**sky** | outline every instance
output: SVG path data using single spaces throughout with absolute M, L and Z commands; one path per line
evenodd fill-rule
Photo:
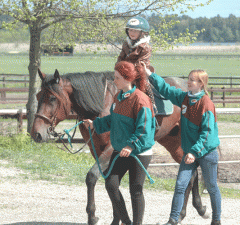
M 218 14 L 222 17 L 227 17 L 231 14 L 236 15 L 234 16 L 240 17 L 240 0 L 213 0 L 210 4 L 203 7 L 200 7 L 196 8 L 192 13 L 192 11 L 185 14 L 193 18 L 204 17 L 211 18 L 217 16 Z M 207 1 L 201 0 L 203 1 L 197 1 L 203 3 Z

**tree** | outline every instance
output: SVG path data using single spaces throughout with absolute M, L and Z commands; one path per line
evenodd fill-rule
M 91 40 L 103 43 L 114 43 L 115 39 L 125 29 L 122 29 L 128 18 L 133 16 L 154 13 L 158 15 L 163 15 L 172 12 L 177 9 L 183 13 L 187 10 L 192 10 L 199 6 L 203 6 L 203 4 L 193 4 L 195 0 L 190 3 L 186 0 L 165 0 L 153 1 L 155 0 L 143 1 L 132 0 L 124 1 L 121 6 L 118 0 L 110 0 L 106 1 L 96 0 L 87 1 L 79 0 L 0 0 L 0 14 L 11 16 L 14 19 L 9 22 L 3 22 L 1 28 L 9 28 L 13 29 L 16 24 L 20 22 L 26 25 L 30 32 L 29 66 L 28 67 L 30 79 L 29 86 L 29 94 L 27 106 L 28 126 L 27 131 L 30 132 L 37 106 L 36 94 L 38 90 L 40 81 L 38 81 L 37 72 L 37 68 L 40 67 L 40 46 L 42 33 L 45 33 L 46 37 L 54 41 L 58 40 L 67 42 L 73 44 L 76 39 L 80 42 Z M 152 30 L 151 35 L 152 35 L 155 46 L 161 46 L 165 48 L 169 47 L 169 39 L 168 35 L 160 33 L 163 29 L 174 24 L 172 19 L 169 23 L 164 20 L 157 26 L 157 30 Z M 191 41 L 195 38 L 196 33 L 190 34 L 187 29 L 186 33 L 181 33 L 178 39 L 173 39 L 171 43 Z M 42 32 L 47 29 L 51 33 L 51 37 L 47 36 L 48 32 Z M 208 0 L 206 4 L 212 1 Z

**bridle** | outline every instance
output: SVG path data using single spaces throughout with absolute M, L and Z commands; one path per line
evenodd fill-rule
M 44 115 L 39 113 L 35 113 L 35 118 L 39 118 L 38 117 L 46 121 L 50 124 L 50 126 L 47 131 L 48 134 L 53 136 L 56 137 L 58 136 L 58 134 L 55 130 L 57 118 L 57 115 L 61 108 L 62 107 L 63 107 L 66 115 L 67 115 L 67 110 L 65 104 L 60 99 L 59 95 L 54 92 L 49 88 L 45 87 L 46 90 L 48 91 L 57 98 L 58 102 L 58 104 L 52 117 L 53 118 L 48 118 L 48 117 Z
M 39 113 L 35 113 L 35 118 L 40 118 L 46 121 L 50 124 L 49 128 L 47 130 L 48 135 L 58 139 L 54 141 L 55 145 L 60 149 L 63 150 L 68 149 L 66 150 L 72 154 L 75 154 L 83 150 L 90 140 L 90 137 L 88 140 L 82 147 L 74 152 L 68 148 L 68 147 L 65 143 L 62 138 L 64 134 L 65 133 L 59 133 L 55 131 L 56 124 L 57 118 L 58 120 L 57 115 L 61 108 L 62 106 L 65 112 L 65 115 L 68 115 L 68 111 L 66 105 L 60 100 L 60 96 L 49 88 L 48 87 L 44 87 L 45 89 L 57 98 L 58 104 L 52 117 L 53 118 L 48 118 L 48 117 L 44 115 Z M 55 141 L 60 140 L 61 144 L 62 143 L 65 148 L 65 149 L 62 148 L 57 145 Z M 71 138 L 73 139 L 74 136 L 76 132 L 76 126 L 75 129 Z M 79 118 L 77 118 L 76 120 L 76 124 L 77 122 Z M 92 135 L 94 134 L 94 131 L 93 130 Z M 66 101 L 67 99 L 65 95 Z M 59 120 L 61 121 L 60 118 Z

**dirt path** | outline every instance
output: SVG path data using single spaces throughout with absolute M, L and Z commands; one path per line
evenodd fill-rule
M 73 186 L 54 184 L 48 182 L 42 181 L 22 180 L 19 175 L 23 173 L 23 171 L 13 168 L 0 167 L 0 224 L 8 224 L 41 225 L 46 224 L 50 225 L 57 224 L 68 225 L 72 224 L 87 225 L 87 215 L 85 211 L 86 205 L 86 195 L 87 191 L 85 186 Z M 161 192 L 145 190 L 146 210 L 144 220 L 144 225 L 156 224 L 159 220 L 163 223 L 167 221 L 169 215 L 173 193 L 165 191 Z M 96 214 L 100 217 L 102 225 L 107 225 L 111 223 L 112 217 L 112 209 L 110 201 L 103 185 L 98 184 L 96 188 L 96 205 L 97 209 Z M 222 203 L 222 224 L 227 225 L 240 224 L 240 200 L 223 198 Z M 212 219 L 202 219 L 190 204 L 187 210 L 187 216 L 181 224 L 196 225 L 209 225 Z M 122 188 L 123 195 L 126 201 L 126 204 L 131 215 L 131 205 L 128 188 Z M 208 211 L 210 213 L 210 201 L 208 195 L 203 195 L 203 204 L 207 205 Z M 1 161 L 1 164 L 5 162 Z

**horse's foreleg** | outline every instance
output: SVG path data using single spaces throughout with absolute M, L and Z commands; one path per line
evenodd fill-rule
M 95 200 L 94 191 L 96 183 L 100 176 L 100 172 L 98 167 L 97 162 L 96 162 L 87 174 L 86 178 L 87 192 L 87 205 L 86 209 L 88 216 L 88 225 L 93 225 L 98 223 L 99 218 L 95 216 L 96 207 L 95 204 Z M 103 172 L 108 166 L 108 165 L 112 152 L 112 148 L 110 145 L 109 147 L 105 149 L 99 158 L 100 165 Z
M 196 175 L 193 183 L 192 194 L 193 200 L 192 198 L 193 202 L 192 203 L 194 207 L 195 207 L 198 212 L 200 216 L 204 216 L 206 218 L 209 216 L 205 215 L 206 211 L 206 206 L 203 206 L 202 204 L 201 197 L 199 193 L 198 177 L 198 173 L 196 170 Z

